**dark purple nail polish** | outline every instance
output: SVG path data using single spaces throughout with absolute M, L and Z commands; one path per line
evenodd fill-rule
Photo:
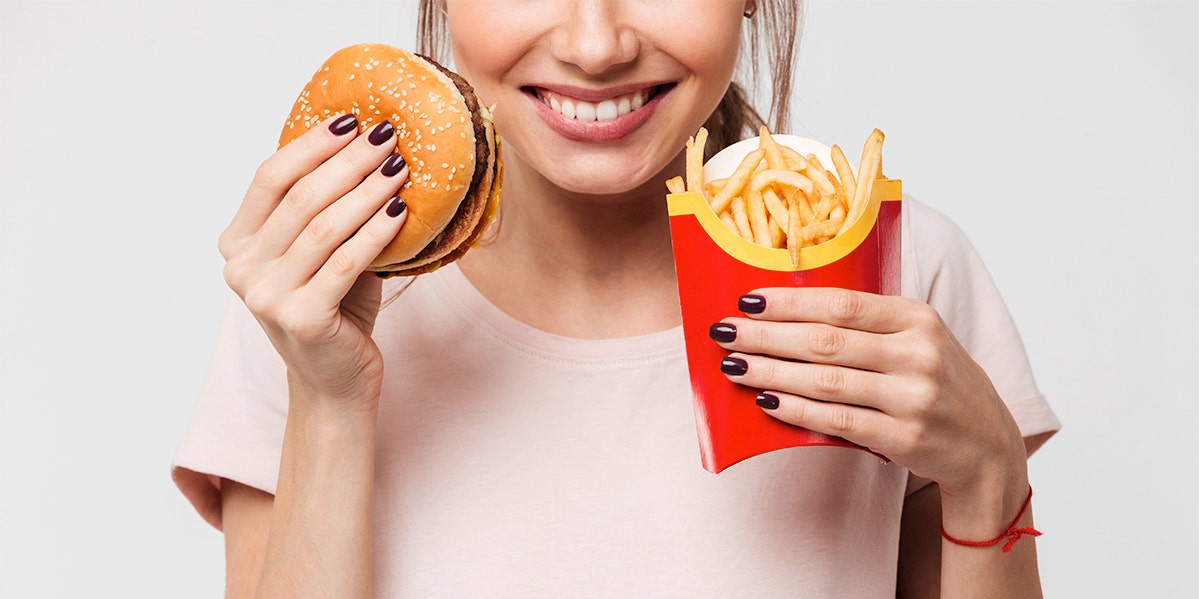
M 329 129 L 334 135 L 339 136 L 346 134 L 357 129 L 358 125 L 358 120 L 356 116 L 352 114 L 346 114 L 336 119 L 329 124 Z
M 387 177 L 393 177 L 405 167 L 406 163 L 405 159 L 399 153 L 394 153 L 386 159 L 381 168 L 381 173 Z
M 756 396 L 756 404 L 764 409 L 773 410 L 778 408 L 780 404 L 779 398 L 771 393 L 761 392 Z
M 724 323 L 715 323 L 710 326 L 709 333 L 710 338 L 715 341 L 721 343 L 729 343 L 735 341 L 737 334 L 737 330 L 735 325 Z
M 377 146 L 381 145 L 391 139 L 394 132 L 394 128 L 390 122 L 384 121 L 373 128 L 369 134 L 368 139 L 371 144 Z
M 386 209 L 386 214 L 390 217 L 396 218 L 405 211 L 407 207 L 405 201 L 398 197 L 394 197 Z
M 738 299 L 738 309 L 744 313 L 751 314 L 759 314 L 763 312 L 766 306 L 764 297 L 759 295 L 744 295 Z
M 734 357 L 726 357 L 721 361 L 720 370 L 726 374 L 738 376 L 746 374 L 748 370 L 748 363 L 742 359 Z

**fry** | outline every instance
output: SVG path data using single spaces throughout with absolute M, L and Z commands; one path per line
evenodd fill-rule
M 736 229 L 740 236 L 747 240 L 753 242 L 754 239 L 747 212 L 745 196 L 736 196 L 731 201 L 731 210 Z
M 781 230 L 786 230 L 788 221 L 788 209 L 784 202 L 772 188 L 763 189 L 762 196 L 765 206 L 771 217 L 778 225 Z
M 750 189 L 761 190 L 770 185 L 783 185 L 801 189 L 811 194 L 814 190 L 814 184 L 811 178 L 797 172 L 784 169 L 780 170 L 772 169 L 767 169 L 754 174 L 747 185 Z
M 718 215 L 718 217 L 721 221 L 727 228 L 735 233 L 739 233 L 738 232 L 737 226 L 733 219 L 732 215 L 728 212 L 723 212 Z
M 771 247 L 770 233 L 768 223 L 767 212 L 762 194 L 757 191 L 750 190 L 745 196 L 746 200 L 746 206 L 754 243 L 767 247 Z
M 726 184 L 711 200 L 714 211 L 719 213 L 727 207 L 735 195 L 741 192 L 749 180 L 751 175 L 763 158 L 764 150 L 753 150 L 741 162 Z
M 787 230 L 786 243 L 787 248 L 791 265 L 795 268 L 799 268 L 800 264 L 800 249 L 802 248 L 801 231 L 801 220 L 799 202 L 791 201 L 789 204 L 789 226 Z M 793 195 L 793 198 L 800 193 L 798 189 Z
M 786 233 L 784 229 L 776 219 L 769 215 L 768 219 L 770 242 L 770 248 L 782 248 L 786 247 Z
M 881 151 L 884 140 L 884 134 L 878 129 L 874 129 L 865 143 L 857 177 L 857 187 L 852 209 L 847 216 L 846 222 L 852 225 L 863 213 L 869 200 L 874 181 L 878 177 L 881 166 Z
M 703 185 L 703 189 L 705 196 L 711 198 L 727 183 L 728 179 L 722 178 L 720 179 L 715 179 Z
M 666 185 L 670 194 L 675 194 L 683 193 L 687 191 L 684 180 L 681 176 L 676 176 L 666 181 Z
M 789 226 L 792 218 L 791 206 L 795 204 L 800 216 L 800 227 L 814 219 L 813 207 L 808 197 L 802 190 L 796 189 L 794 193 L 788 198 L 789 210 Z
M 766 161 L 769 169 L 786 169 L 787 167 L 785 160 L 779 146 L 769 132 L 767 127 L 764 125 L 760 127 L 760 149 L 764 150 Z
M 694 138 L 689 138 L 685 159 L 685 174 L 687 178 L 687 191 L 698 192 L 703 191 L 703 165 L 705 149 L 708 133 L 706 129 L 701 127 Z
M 847 199 L 852 200 L 855 196 L 855 189 L 856 183 L 854 173 L 841 148 L 835 143 L 831 149 L 831 157 L 843 188 Z

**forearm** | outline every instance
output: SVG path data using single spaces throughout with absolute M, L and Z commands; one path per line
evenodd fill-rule
M 987 547 L 962 546 L 945 539 L 941 540 L 941 596 L 958 598 L 1011 597 L 1035 598 L 1042 596 L 1034 537 L 1025 535 L 1012 545 L 1009 552 L 1002 551 L 1008 539 Z M 1018 471 L 1007 473 L 987 487 L 967 491 L 941 492 L 942 524 L 947 534 L 958 539 L 977 541 L 992 540 L 1007 530 L 1029 494 L 1029 483 L 1023 461 Z M 1025 512 L 1015 527 L 1034 527 L 1031 508 Z
M 372 531 L 376 425 L 376 409 L 355 410 L 330 407 L 293 385 L 265 563 L 257 593 L 258 597 L 370 597 L 372 593 Z

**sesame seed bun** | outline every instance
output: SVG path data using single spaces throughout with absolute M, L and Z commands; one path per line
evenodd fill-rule
M 361 44 L 339 50 L 321 65 L 297 98 L 279 139 L 281 147 L 332 116 L 348 113 L 358 116 L 360 131 L 367 131 L 386 119 L 396 127 L 396 149 L 405 159 L 411 172 L 399 195 L 408 205 L 408 217 L 398 235 L 369 267 L 382 275 L 427 273 L 460 257 L 480 237 L 495 213 L 502 178 L 499 145 L 490 114 L 465 80 L 430 59 L 384 44 Z

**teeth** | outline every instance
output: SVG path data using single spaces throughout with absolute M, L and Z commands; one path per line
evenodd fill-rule
M 581 101 L 575 104 L 576 118 L 577 120 L 588 121 L 596 120 L 596 113 L 597 115 L 596 105 L 591 103 Z
M 596 120 L 601 121 L 610 121 L 615 120 L 618 116 L 618 111 L 616 103 L 611 100 L 606 100 L 599 103 L 596 108 Z
M 611 121 L 637 110 L 644 106 L 648 94 L 645 90 L 594 103 L 576 99 L 568 99 L 546 94 L 540 96 L 542 102 L 568 119 L 575 119 L 583 121 L 597 121 L 602 122 Z

